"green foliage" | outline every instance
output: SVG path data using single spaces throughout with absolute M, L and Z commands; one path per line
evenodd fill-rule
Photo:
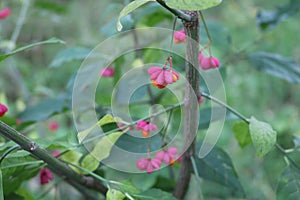
M 36 105 L 29 107 L 26 109 L 21 113 L 20 112 L 19 119 L 20 119 L 24 122 L 30 122 L 35 121 L 33 122 L 41 121 L 45 120 L 54 115 L 60 113 L 64 112 L 64 110 L 69 108 L 69 103 L 66 99 L 62 98 L 52 99 L 48 98 L 48 99 L 43 100 L 36 104 Z
M 91 50 L 87 48 L 79 47 L 72 47 L 74 48 L 70 48 L 64 49 L 57 54 L 54 59 L 50 65 L 50 66 L 55 68 L 60 67 L 66 62 L 69 62 L 75 60 L 79 60 L 83 59 L 87 57 Z
M 47 44 L 55 44 L 57 43 L 64 44 L 64 41 L 61 40 L 56 38 L 51 38 L 51 39 L 44 41 L 39 42 L 30 44 L 31 45 L 24 46 L 17 49 L 15 49 L 15 50 L 3 55 L 0 55 L 0 62 L 8 58 L 9 57 L 18 53 L 34 47 L 37 46 Z
M 235 137 L 237 140 L 240 146 L 241 147 L 243 148 L 252 142 L 250 133 L 249 126 L 247 123 L 243 122 L 237 122 L 239 123 L 235 123 L 233 127 L 233 130 Z
M 290 0 L 290 2 L 286 5 L 281 7 L 277 7 L 276 9 L 269 11 L 264 10 L 260 10 L 257 15 L 257 23 L 259 27 L 263 30 L 269 30 L 273 28 L 279 23 L 286 18 L 294 15 L 299 11 L 300 7 L 300 1 L 296 0 Z
M 34 6 L 40 9 L 42 9 L 53 12 L 61 14 L 63 14 L 67 12 L 68 8 L 67 6 L 64 6 L 58 3 L 59 2 L 55 2 L 48 0 L 39 0 L 41 1 L 36 1 L 34 2 Z
M 272 149 L 276 142 L 277 132 L 272 129 L 271 125 L 270 125 L 267 123 L 259 121 L 253 117 L 251 117 L 249 126 L 251 138 L 257 154 L 259 157 L 263 157 L 265 155 Z
M 135 10 L 146 3 L 150 2 L 151 1 L 156 1 L 154 0 L 136 0 L 132 2 L 125 7 L 123 9 L 120 13 L 117 21 L 117 30 L 120 31 L 121 31 L 123 27 L 121 23 L 121 18 L 122 18 Z
M 235 170 L 232 162 L 231 159 L 227 153 L 221 149 L 216 147 L 214 147 L 212 151 L 205 157 L 201 159 L 196 156 L 195 155 L 195 160 L 199 176 L 207 180 L 209 180 L 225 186 L 226 187 L 230 190 L 232 196 L 238 197 L 242 197 L 245 196 L 244 190 L 240 182 L 237 174 Z
M 170 7 L 175 9 L 184 10 L 190 10 L 195 11 L 207 9 L 218 5 L 223 1 L 221 0 L 165 0 L 166 4 Z
M 255 69 L 285 80 L 291 83 L 300 83 L 300 66 L 296 63 L 294 59 L 289 58 L 285 58 L 280 55 L 272 53 L 264 52 L 255 52 L 248 55 L 248 58 L 252 64 Z
M 288 165 L 282 174 L 279 181 L 276 192 L 277 196 L 276 199 L 279 200 L 295 200 L 299 199 L 300 195 L 300 172 L 299 168 L 291 164 L 289 165 Z

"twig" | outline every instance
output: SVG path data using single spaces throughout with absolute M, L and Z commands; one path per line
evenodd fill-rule
M 187 22 L 195 21 L 198 20 L 194 17 L 185 13 L 182 11 L 171 8 L 168 6 L 167 5 L 165 2 L 166 1 L 161 0 L 157 0 L 158 3 L 162 6 L 168 10 L 176 16 L 181 19 Z
M 249 119 L 248 119 L 243 115 L 233 108 L 220 100 L 210 95 L 203 92 L 202 91 L 201 96 L 202 96 L 208 99 L 209 99 L 214 102 L 224 107 L 231 112 L 237 116 L 248 124 L 249 124 Z
M 40 147 L 35 143 L 28 138 L 9 126 L 1 121 L 0 122 L 0 133 L 5 137 L 13 141 L 19 145 L 24 150 L 29 152 L 37 158 L 43 161 L 48 164 L 49 169 L 50 169 L 59 175 L 64 175 L 69 183 L 71 181 L 97 191 L 105 195 L 107 188 L 103 186 L 100 182 L 93 178 L 84 176 L 75 172 L 67 165 L 51 155 L 44 149 Z

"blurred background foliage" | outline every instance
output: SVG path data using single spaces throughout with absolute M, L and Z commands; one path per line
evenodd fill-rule
M 29 117 L 23 111 L 45 99 L 56 99 L 56 108 L 48 114 L 37 119 L 38 123 L 25 132 L 36 138 L 54 139 L 62 142 L 75 141 L 71 133 L 75 131 L 70 112 L 63 112 L 69 108 L 72 77 L 81 64 L 81 59 L 100 42 L 116 33 L 116 22 L 119 12 L 129 1 L 118 0 L 110 1 L 103 0 L 99 1 L 36 0 L 31 2 L 23 28 L 16 44 L 20 46 L 55 37 L 65 41 L 66 45 L 54 45 L 38 46 L 19 54 L 8 60 L 0 63 L 0 102 L 6 102 L 10 109 L 8 118 Z M 255 69 L 247 57 L 250 52 L 262 51 L 278 54 L 286 58 L 292 58 L 300 64 L 300 28 L 299 24 L 300 12 L 296 12 L 300 1 L 278 0 L 269 1 L 251 0 L 245 1 L 225 0 L 220 6 L 203 11 L 214 41 L 212 45 L 213 54 L 221 60 L 228 104 L 247 116 L 253 115 L 262 120 L 269 122 L 278 132 L 278 141 L 286 148 L 292 148 L 295 136 L 300 137 L 300 85 L 261 72 Z M 225 125 L 218 145 L 230 155 L 246 194 L 247 199 L 274 199 L 279 176 L 285 167 L 284 161 L 278 151 L 274 150 L 262 159 L 257 158 L 251 145 L 241 149 L 234 137 L 232 130 L 234 121 L 230 120 Z M 134 14 L 124 19 L 125 30 L 134 27 L 162 27 L 171 29 L 173 17 L 157 4 L 151 3 L 135 11 Z M 13 0 L 0 3 L 12 8 L 12 15 L 0 23 L 0 48 L 4 53 L 10 44 L 9 40 L 15 28 L 22 4 L 21 0 Z M 228 191 L 212 182 L 206 182 L 203 186 L 203 190 L 206 196 L 213 198 L 222 198 Z M 107 84 L 107 95 L 96 96 L 96 100 L 101 111 L 108 109 L 110 89 L 114 83 L 114 79 L 107 79 L 104 84 Z M 159 62 L 164 60 L 161 52 L 144 52 L 145 61 L 152 61 Z M 59 122 L 60 126 L 59 130 L 53 134 L 48 128 L 48 124 L 53 121 Z M 122 68 L 128 64 L 125 59 L 113 64 L 117 67 Z M 202 26 L 201 33 L 201 40 L 204 46 L 208 41 Z M 260 21 L 272 19 L 270 23 L 265 24 Z M 296 159 L 300 164 L 300 155 L 293 155 Z M 54 112 L 64 114 L 56 115 L 48 119 Z M 41 107 L 54 104 L 54 102 L 49 102 Z M 282 18 L 279 11 L 286 13 Z M 132 108 L 134 113 L 139 109 Z M 70 52 L 62 52 L 70 48 Z M 281 8 L 274 13 L 275 8 Z M 216 187 L 220 190 L 216 194 Z M 203 130 L 198 132 L 203 135 Z

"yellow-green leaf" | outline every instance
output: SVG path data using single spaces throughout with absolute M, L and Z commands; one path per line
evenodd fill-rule
M 97 122 L 96 124 L 89 128 L 85 130 L 78 133 L 77 137 L 80 143 L 81 142 L 82 142 L 91 131 L 96 127 L 102 126 L 106 124 L 117 122 L 123 121 L 120 119 L 122 118 L 116 117 L 111 116 L 113 115 L 108 114 L 106 115 Z
M 276 131 L 273 130 L 270 124 L 263 122 L 257 120 L 256 118 L 252 117 L 251 116 L 250 122 L 250 126 L 249 124 L 251 138 L 258 157 L 262 157 L 268 153 L 272 148 L 275 145 L 276 141 L 277 134 Z
M 249 125 L 246 123 L 244 122 L 234 123 L 233 129 L 235 137 L 239 144 L 242 148 L 246 146 L 252 142 L 249 129 Z
M 69 151 L 61 156 L 60 158 L 64 161 L 69 162 L 75 165 L 79 165 L 79 161 L 82 156 L 82 153 L 75 151 L 69 150 L 71 151 Z M 81 172 L 78 168 L 71 166 L 70 167 L 75 171 L 81 173 Z
M 96 144 L 92 151 L 86 156 L 84 158 L 81 163 L 81 166 L 84 168 L 90 170 L 88 171 L 93 171 L 97 169 L 98 166 L 101 161 L 109 156 L 111 149 L 115 143 L 119 138 L 122 134 L 122 132 L 115 132 L 108 135 L 102 137 Z
M 133 1 L 124 8 L 123 9 L 120 13 L 118 18 L 117 25 L 117 30 L 120 31 L 121 31 L 123 27 L 121 23 L 121 18 L 122 18 L 130 13 L 139 7 L 143 5 L 148 2 L 153 1 L 157 1 L 155 0 L 136 0 L 134 1 Z
M 109 189 L 106 194 L 106 199 L 109 200 L 123 200 L 126 196 L 121 192 L 117 190 L 113 189 Z
M 193 11 L 202 10 L 213 7 L 218 5 L 223 1 L 221 0 L 165 0 L 166 4 L 170 7 L 174 9 L 184 10 L 188 10 Z

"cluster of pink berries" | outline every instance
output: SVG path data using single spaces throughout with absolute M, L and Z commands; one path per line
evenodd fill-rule
M 6 8 L 1 10 L 0 11 L 0 20 L 7 18 L 9 16 L 11 12 L 10 8 Z
M 142 130 L 142 134 L 146 139 L 149 135 L 150 131 L 156 131 L 157 129 L 157 125 L 153 124 L 154 123 L 147 122 L 143 120 L 142 120 L 138 122 L 137 125 L 136 129 L 138 130 Z
M 214 57 L 205 57 L 200 51 L 199 56 L 199 63 L 202 69 L 205 70 L 217 68 L 220 66 L 220 63 L 218 59 Z M 184 30 L 181 30 L 174 33 L 174 42 L 177 43 L 181 43 L 186 42 L 186 35 Z
M 150 76 L 150 80 L 154 81 L 153 82 L 152 85 L 161 89 L 165 87 L 169 84 L 171 84 L 175 82 L 179 79 L 179 74 L 173 70 L 171 69 L 167 70 L 165 67 L 163 68 L 157 66 L 153 66 L 148 69 L 148 72 Z
M 176 157 L 176 156 L 178 152 L 177 148 L 173 147 L 171 147 L 167 149 L 162 149 L 164 150 L 157 153 L 156 154 L 154 158 L 141 158 L 136 162 L 136 166 L 139 170 L 144 171 L 145 171 L 149 174 L 150 174 L 154 171 L 152 170 L 159 170 L 162 163 L 166 163 L 168 165 L 174 165 Z

